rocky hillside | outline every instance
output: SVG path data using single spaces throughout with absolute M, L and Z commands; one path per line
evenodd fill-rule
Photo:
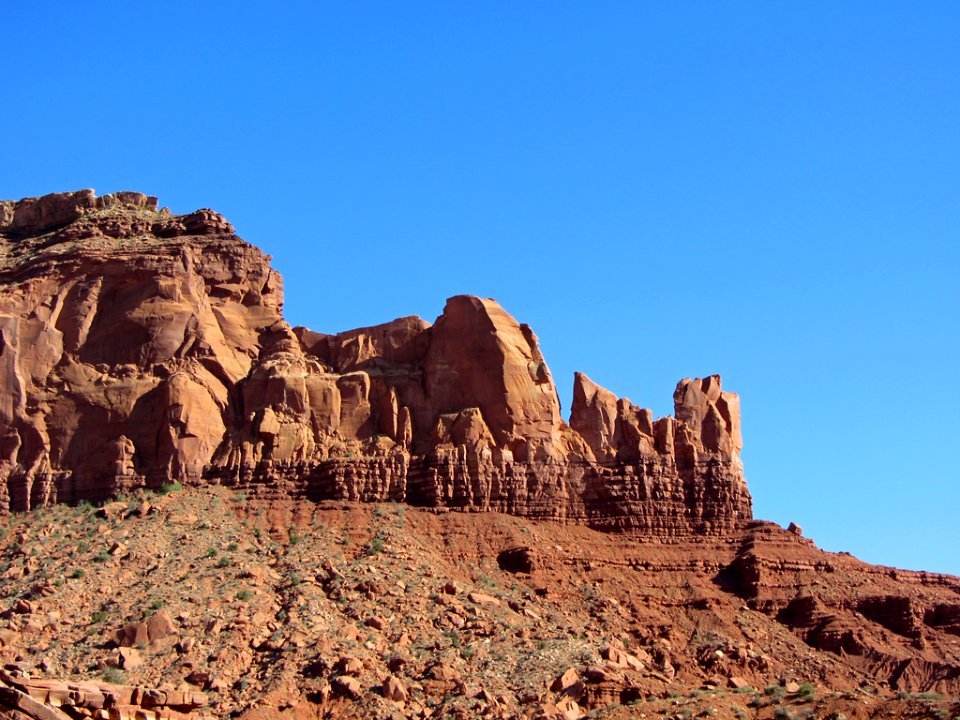
M 491 513 L 463 513 L 391 503 L 255 499 L 220 486 L 138 492 L 99 507 L 63 505 L 5 517 L 0 545 L 0 661 L 16 682 L 42 700 L 81 712 L 61 699 L 67 683 L 115 696 L 117 713 L 160 712 L 162 717 L 325 718 L 579 718 L 585 715 L 615 719 L 647 717 L 793 718 L 952 717 L 958 714 L 960 579 L 870 566 L 846 555 L 823 553 L 801 536 L 765 522 L 751 522 L 730 536 L 664 540 Z
M 555 385 L 532 332 L 489 299 L 452 297 L 433 325 L 413 316 L 332 336 L 289 326 L 282 318 L 282 282 L 263 253 L 237 237 L 227 220 L 208 209 L 176 217 L 142 194 L 82 191 L 0 204 L 0 718 L 396 718 L 757 718 L 952 718 L 960 715 L 960 578 L 873 566 L 819 549 L 800 530 L 755 520 L 742 473 L 739 400 L 714 377 L 680 381 L 674 394 L 675 416 L 660 419 L 576 374 L 571 418 L 562 419 Z

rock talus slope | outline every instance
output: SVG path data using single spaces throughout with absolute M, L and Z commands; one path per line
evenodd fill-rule
M 658 419 L 577 374 L 570 425 L 563 420 L 555 384 L 530 327 L 520 324 L 493 300 L 465 296 L 451 297 L 433 325 L 413 316 L 332 336 L 289 326 L 282 316 L 282 281 L 262 252 L 240 239 L 223 217 L 207 209 L 179 217 L 158 209 L 156 199 L 130 192 L 97 197 L 89 190 L 0 203 L 0 455 L 0 506 L 19 511 L 63 501 L 99 500 L 140 487 L 156 488 L 165 482 L 225 484 L 263 495 L 370 501 L 396 500 L 416 505 L 486 510 L 665 535 L 728 533 L 751 516 L 751 499 L 742 475 L 738 396 L 721 390 L 719 377 L 681 381 L 675 393 L 676 416 Z

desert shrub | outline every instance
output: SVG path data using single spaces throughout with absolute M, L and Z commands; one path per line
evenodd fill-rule
M 779 700 L 783 698 L 786 692 L 784 687 L 780 685 L 771 685 L 766 687 L 764 691 L 765 695 L 772 697 L 777 700 Z
M 112 684 L 121 685 L 125 683 L 126 678 L 124 672 L 118 668 L 110 666 L 103 669 L 102 677 L 105 681 Z
M 384 549 L 384 537 L 382 531 L 376 534 L 367 544 L 366 549 L 367 556 L 373 556 L 383 551 Z

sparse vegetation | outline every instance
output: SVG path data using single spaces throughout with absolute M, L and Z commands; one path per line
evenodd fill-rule
M 786 691 L 784 687 L 780 685 L 770 685 L 765 688 L 764 694 L 778 701 L 782 700 L 786 693 Z
M 620 618 L 644 615 L 611 571 L 597 563 L 588 571 L 558 569 L 560 582 L 503 573 L 483 546 L 479 554 L 461 516 L 452 523 L 419 514 L 403 527 L 393 521 L 403 516 L 404 506 L 382 505 L 380 522 L 364 528 L 344 519 L 363 515 L 348 507 L 349 516 L 342 516 L 333 504 L 312 508 L 312 516 L 297 515 L 295 527 L 271 511 L 255 520 L 258 507 L 239 508 L 227 502 L 215 510 L 216 492 L 228 499 L 227 489 L 197 492 L 187 487 L 182 496 L 157 504 L 159 512 L 116 516 L 113 508 L 89 522 L 66 508 L 53 508 L 43 529 L 15 516 L 6 520 L 7 537 L 18 537 L 21 527 L 30 532 L 15 554 L 0 559 L 0 573 L 12 567 L 9 579 L 0 578 L 0 600 L 7 609 L 21 598 L 61 612 L 73 622 L 62 625 L 55 641 L 40 635 L 29 636 L 62 674 L 89 679 L 115 672 L 132 683 L 159 683 L 182 658 L 197 658 L 199 670 L 216 674 L 222 657 L 233 663 L 231 646 L 253 654 L 256 670 L 244 700 L 237 697 L 240 682 L 234 676 L 207 693 L 213 708 L 238 707 L 271 687 L 267 667 L 297 673 L 316 656 L 316 637 L 332 644 L 316 671 L 318 681 L 330 680 L 337 659 L 350 654 L 363 662 L 365 675 L 396 675 L 433 717 L 475 717 L 482 713 L 477 696 L 465 697 L 445 686 L 446 706 L 419 679 L 435 662 L 447 663 L 495 696 L 517 694 L 537 686 L 536 695 L 566 668 L 573 668 L 585 682 L 590 666 L 606 667 L 600 652 L 608 643 L 623 640 L 626 652 L 651 656 L 643 661 L 653 672 L 660 661 L 656 625 L 632 635 Z M 798 720 L 828 717 L 845 698 L 830 692 L 830 683 L 781 686 L 697 690 L 676 680 L 647 698 L 619 697 L 636 717 L 715 718 Z M 133 621 L 142 621 L 166 605 L 183 644 L 139 643 L 144 665 L 127 673 L 103 665 L 118 662 L 116 650 L 106 646 L 110 633 Z M 516 521 L 481 516 L 483 543 L 520 537 Z M 702 629 L 693 636 L 705 656 L 743 641 Z M 936 702 L 939 693 L 902 694 L 907 701 L 929 700 L 924 717 L 951 720 Z M 596 718 L 628 716 L 630 710 L 588 705 L 586 700 L 580 710 Z M 527 529 L 546 550 L 571 540 L 550 541 L 534 523 Z M 690 662 L 684 642 L 673 642 L 668 654 Z M 482 591 L 497 598 L 499 603 L 474 601 L 469 595 Z M 850 703 L 862 704 L 865 693 L 850 694 Z M 76 581 L 94 577 L 97 591 Z M 53 590 L 59 578 L 68 578 L 63 590 Z M 633 680 L 631 668 L 615 671 Z M 411 641 L 391 647 L 402 634 Z M 503 690 L 502 679 L 509 678 L 514 687 Z M 200 645 L 187 645 L 190 638 L 203 638 Z M 131 499 L 139 506 L 142 493 Z
M 112 684 L 121 685 L 126 683 L 126 675 L 121 669 L 112 666 L 108 666 L 103 669 L 102 676 L 104 681 Z
M 372 556 L 376 555 L 384 550 L 384 541 L 385 537 L 383 531 L 381 530 L 368 542 L 365 549 L 368 556 Z

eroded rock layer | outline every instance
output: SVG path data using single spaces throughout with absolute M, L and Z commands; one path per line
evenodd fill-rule
M 563 420 L 556 388 L 533 333 L 491 299 L 453 296 L 433 325 L 413 316 L 332 336 L 290 326 L 282 317 L 282 281 L 262 252 L 240 239 L 222 216 L 207 209 L 179 217 L 157 208 L 157 199 L 130 192 L 98 197 L 88 190 L 0 204 L 0 506 L 15 510 L 85 499 L 98 500 L 138 487 L 156 487 L 165 482 L 228 484 L 259 495 L 376 501 L 393 500 L 419 505 L 484 510 L 667 535 L 729 532 L 751 517 L 751 500 L 742 474 L 738 397 L 721 389 L 719 376 L 681 381 L 675 392 L 675 417 L 657 418 L 577 374 L 570 425 Z

